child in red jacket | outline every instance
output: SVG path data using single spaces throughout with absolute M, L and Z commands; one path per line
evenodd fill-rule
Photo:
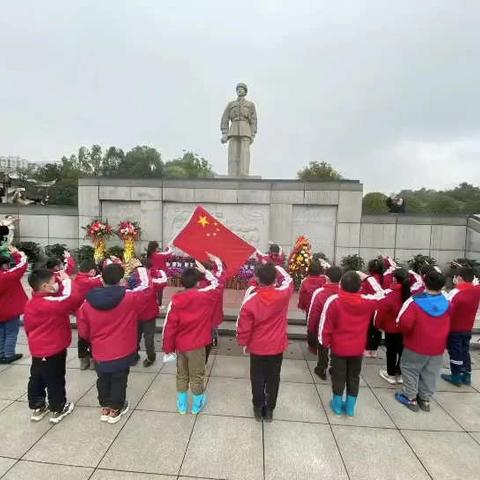
M 385 269 L 384 260 L 379 258 L 376 258 L 369 261 L 368 266 L 368 275 L 362 282 L 361 293 L 367 295 L 374 295 L 382 291 L 383 274 Z M 377 357 L 377 353 L 382 337 L 381 331 L 374 327 L 374 313 L 373 311 L 367 335 L 367 340 L 364 354 L 366 357 L 375 358 Z
M 223 305 L 225 285 L 226 283 L 227 271 L 223 263 L 216 257 L 212 256 L 212 261 L 206 262 L 203 264 L 206 269 L 211 271 L 218 281 L 220 291 L 218 295 L 214 309 L 213 317 L 212 342 L 206 348 L 206 362 L 208 362 L 209 356 L 212 348 L 217 346 L 219 337 L 218 332 L 218 328 L 224 319 L 224 312 Z M 203 288 L 209 285 L 209 281 L 204 278 L 198 282 L 198 288 Z
M 473 269 L 466 267 L 462 267 L 455 272 L 454 279 L 455 288 L 449 292 L 447 297 L 450 301 L 450 310 L 451 322 L 450 331 L 447 342 L 447 348 L 449 353 L 451 374 L 442 374 L 441 377 L 445 380 L 457 386 L 466 385 L 471 385 L 471 371 L 470 348 L 471 332 L 474 324 L 480 301 L 480 285 L 473 285 L 474 275 Z
M 320 319 L 325 303 L 330 296 L 338 293 L 339 287 L 339 283 L 343 273 L 342 269 L 336 265 L 327 269 L 326 274 L 327 281 L 323 287 L 317 289 L 313 294 L 307 318 L 307 340 L 310 348 L 316 353 L 318 358 L 314 373 L 323 380 L 327 380 L 326 372 L 329 361 L 328 349 L 319 343 L 318 338 L 318 331 Z
M 139 361 L 140 357 L 139 353 L 141 340 L 143 335 L 147 357 L 143 360 L 143 366 L 146 368 L 150 367 L 156 360 L 155 341 L 156 319 L 159 313 L 159 301 L 163 296 L 163 291 L 167 284 L 167 274 L 162 270 L 157 270 L 151 267 L 147 269 L 148 287 L 145 291 L 145 303 L 139 316 L 140 320 L 138 324 L 138 337 L 137 354 L 135 358 L 135 363 Z M 140 281 L 138 275 L 138 268 L 136 268 L 129 280 L 129 284 L 134 288 Z M 140 267 L 141 263 L 137 261 Z
M 88 292 L 94 288 L 98 288 L 103 286 L 102 280 L 100 275 L 97 275 L 96 265 L 93 259 L 85 259 L 80 263 L 79 272 L 73 280 L 73 288 L 75 293 L 83 300 L 85 299 Z M 86 370 L 91 367 L 93 369 L 93 363 L 90 343 L 84 339 L 79 334 L 77 347 L 78 355 L 80 362 L 80 370 Z
M 100 420 L 112 424 L 117 423 L 129 410 L 126 392 L 129 371 L 137 353 L 137 340 L 139 316 L 145 303 L 145 295 L 144 291 L 148 286 L 147 271 L 143 268 L 138 269 L 140 283 L 134 290 L 127 290 L 124 284 L 124 268 L 115 262 L 104 267 L 102 271 L 102 278 L 104 287 L 93 289 L 87 294 L 86 299 L 78 313 L 78 330 L 80 336 L 91 343 L 92 353 L 97 373 L 97 386 L 99 403 L 102 408 Z
M 354 271 L 349 271 L 342 275 L 338 294 L 330 296 L 326 302 L 321 315 L 319 330 L 319 342 L 326 348 L 330 347 L 331 351 L 332 377 L 332 386 L 333 396 L 330 406 L 334 413 L 339 415 L 344 412 L 349 416 L 354 416 L 356 403 L 359 390 L 359 380 L 362 364 L 364 344 L 367 332 L 373 312 L 380 307 L 383 296 L 383 290 L 375 295 L 362 295 L 360 292 L 362 281 L 360 274 Z M 345 388 L 347 393 L 346 402 L 342 401 Z
M 71 342 L 71 329 L 69 315 L 79 307 L 82 299 L 72 294 L 71 279 L 63 278 L 62 292 L 59 296 L 59 285 L 53 273 L 45 269 L 40 269 L 32 272 L 27 280 L 34 291 L 32 297 L 26 304 L 24 315 L 24 326 L 32 359 L 28 389 L 29 408 L 33 410 L 31 421 L 41 421 L 49 411 L 53 412 L 49 422 L 56 424 L 73 411 L 74 406 L 73 402 L 67 402 L 65 384 L 67 348 Z M 48 405 L 46 401 L 46 392 L 48 396 Z
M 308 314 L 313 294 L 317 289 L 322 287 L 327 281 L 327 276 L 323 274 L 323 270 L 320 262 L 315 260 L 309 265 L 308 274 L 301 282 L 298 300 L 298 308 Z
M 184 290 L 174 294 L 169 305 L 163 329 L 163 351 L 167 354 L 177 353 L 177 409 L 180 414 L 186 414 L 188 407 L 188 392 L 189 386 L 193 395 L 192 414 L 197 415 L 206 404 L 205 383 L 206 346 L 211 343 L 214 314 L 214 309 L 221 291 L 216 277 L 197 262 L 197 269 L 187 268 L 182 274 L 181 280 Z M 199 272 L 204 274 L 210 285 L 203 288 L 196 288 L 200 277 Z
M 27 297 L 21 283 L 21 280 L 28 266 L 26 255 L 13 247 L 9 247 L 9 256 L 0 255 L 0 364 L 8 364 L 21 359 L 23 355 L 16 353 L 16 346 L 20 323 L 19 315 L 23 314 L 25 305 L 27 301 Z
M 247 291 L 239 313 L 237 324 L 237 341 L 239 345 L 244 347 L 244 351 L 250 353 L 250 375 L 252 391 L 252 399 L 254 414 L 257 421 L 263 418 L 268 422 L 272 421 L 278 394 L 283 353 L 288 345 L 287 329 L 288 325 L 287 319 L 289 302 L 293 293 L 294 286 L 292 279 L 282 267 L 268 263 L 257 267 L 256 275 L 259 287 L 250 287 Z M 274 287 L 278 272 L 281 278 L 280 286 Z
M 379 376 L 385 380 L 390 384 L 399 384 L 403 383 L 401 375 L 400 361 L 403 350 L 403 336 L 397 329 L 396 319 L 403 304 L 411 295 L 409 274 L 404 268 L 396 268 L 391 273 L 390 288 L 385 291 L 386 299 L 377 313 L 375 320 L 375 327 L 385 332 L 385 337 L 387 368 L 379 371 Z
M 424 293 L 412 296 L 404 303 L 397 318 L 397 324 L 399 332 L 403 333 L 404 348 L 401 360 L 401 366 L 403 381 L 403 390 L 395 394 L 395 398 L 412 411 L 417 412 L 420 408 L 425 411 L 430 411 L 430 400 L 436 390 L 437 383 L 442 366 L 444 352 L 450 328 L 449 302 L 442 293 L 445 282 L 445 276 L 432 268 L 424 277 L 426 289 Z

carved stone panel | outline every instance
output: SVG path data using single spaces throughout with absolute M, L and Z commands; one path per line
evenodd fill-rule
M 242 238 L 254 246 L 264 246 L 268 244 L 269 236 L 269 206 L 265 205 L 246 205 L 230 204 L 220 205 L 209 204 L 205 206 L 208 212 L 217 218 Z M 169 243 L 188 221 L 197 205 L 192 203 L 172 203 L 164 202 L 164 215 L 163 230 L 164 242 Z

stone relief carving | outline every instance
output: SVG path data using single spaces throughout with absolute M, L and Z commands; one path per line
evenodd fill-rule
M 205 207 L 208 211 L 245 240 L 255 246 L 262 246 L 267 245 L 269 232 L 269 207 L 266 205 L 218 205 L 206 204 Z M 163 241 L 168 243 L 188 221 L 197 204 L 190 204 L 164 203 Z

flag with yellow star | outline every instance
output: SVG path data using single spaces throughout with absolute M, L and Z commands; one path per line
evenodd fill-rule
M 187 224 L 178 234 L 173 241 L 173 245 L 180 249 L 189 255 L 200 261 L 204 261 L 208 260 L 208 253 L 212 254 L 220 258 L 226 266 L 228 278 L 234 276 L 253 253 L 257 250 L 224 225 L 217 219 L 205 210 L 202 206 L 198 206 L 195 210 Z

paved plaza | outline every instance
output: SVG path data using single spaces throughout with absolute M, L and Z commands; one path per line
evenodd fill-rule
M 378 376 L 378 368 L 384 364 L 384 351 L 378 360 L 367 359 L 363 369 L 357 416 L 352 419 L 334 416 L 329 410 L 330 386 L 313 375 L 314 359 L 305 349 L 303 342 L 292 342 L 285 355 L 278 403 L 273 424 L 257 423 L 253 418 L 251 408 L 248 358 L 242 355 L 233 338 L 224 337 L 208 364 L 208 406 L 198 417 L 175 414 L 175 365 L 158 363 L 148 370 L 140 366 L 133 368 L 129 380 L 128 397 L 132 408 L 127 418 L 115 425 L 100 423 L 96 398 L 95 371 L 79 371 L 75 349 L 69 349 L 67 384 L 69 398 L 76 403 L 76 410 L 57 426 L 51 426 L 46 419 L 36 424 L 30 423 L 26 395 L 30 361 L 25 336 L 22 330 L 19 350 L 27 355 L 19 364 L 0 367 L 0 478 L 4 480 L 159 480 L 192 478 L 245 480 L 310 479 L 453 479 L 480 478 L 480 351 L 473 351 L 474 371 L 472 387 L 457 388 L 442 381 L 430 413 L 412 413 L 393 399 L 394 390 Z

